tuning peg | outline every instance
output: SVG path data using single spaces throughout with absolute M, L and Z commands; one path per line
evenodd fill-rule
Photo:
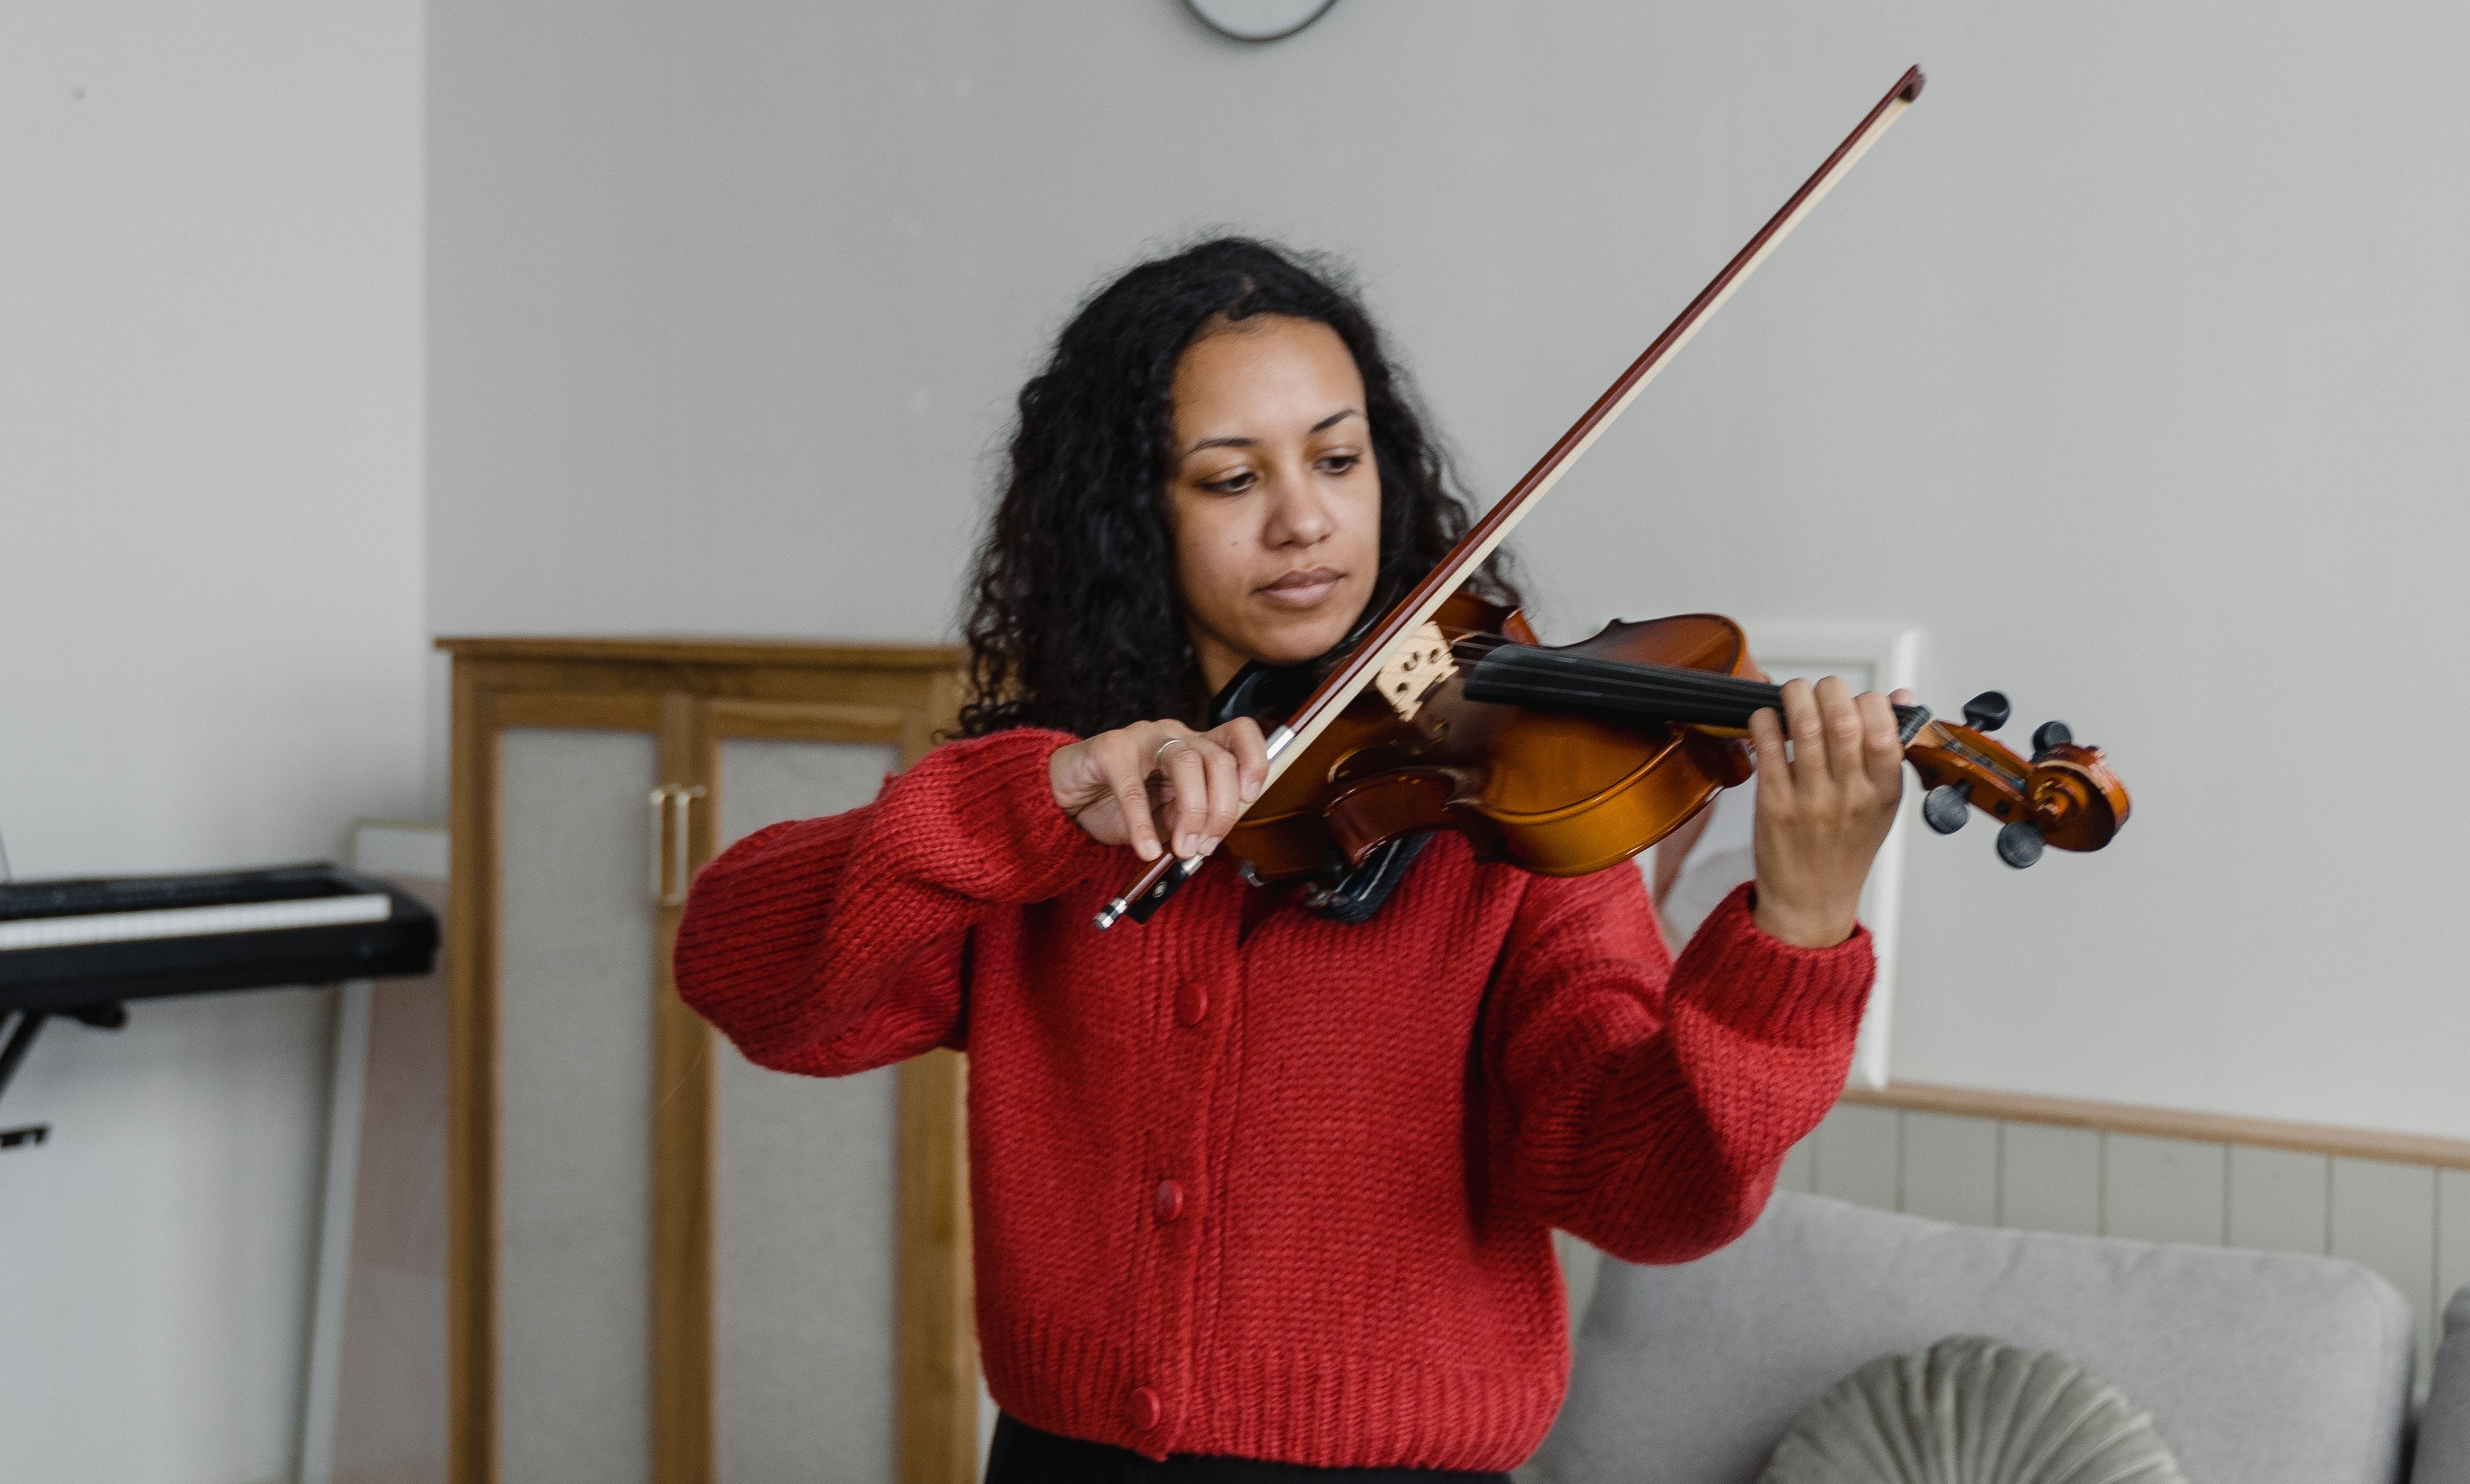
M 2063 722 L 2052 720 L 2041 725 L 2033 734 L 2034 761 L 2038 763 L 2052 748 L 2072 743 L 2071 730 Z
M 1965 704 L 1963 710 L 1967 725 L 1974 730 L 1986 732 L 1994 731 L 2004 726 L 2011 714 L 2010 700 L 2001 692 L 1990 690 L 1980 693 Z
M 1968 791 L 1959 784 L 1947 784 L 1930 789 L 1924 797 L 1922 811 L 1924 822 L 1935 831 L 1943 835 L 1953 833 L 1964 826 L 1969 817 Z
M 2001 828 L 1996 838 L 1996 850 L 2000 859 L 2012 868 L 2021 870 L 2034 865 L 2040 857 L 2044 848 L 2043 837 L 2038 827 L 2030 822 L 2018 820 L 2010 823 Z

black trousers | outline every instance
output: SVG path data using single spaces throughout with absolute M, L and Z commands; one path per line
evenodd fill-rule
M 1508 1474 L 1418 1470 L 1364 1469 L 1326 1469 L 1209 1455 L 1177 1454 L 1157 1463 L 1124 1449 L 1062 1437 L 1030 1426 L 1006 1413 L 999 1416 L 992 1440 L 985 1484 L 1297 1484 L 1317 1480 L 1347 1481 L 1351 1484 L 1433 1484 L 1445 1480 L 1508 1484 Z

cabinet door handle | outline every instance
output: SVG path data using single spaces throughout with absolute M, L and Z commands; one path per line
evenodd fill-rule
M 659 905 L 670 905 L 667 872 L 668 856 L 665 849 L 664 806 L 675 789 L 665 785 L 650 790 L 648 823 L 649 893 L 652 900 Z
M 663 899 L 663 906 L 681 906 L 686 900 L 691 877 L 690 821 L 693 801 L 707 794 L 703 786 L 673 787 L 671 798 L 673 818 L 672 846 L 674 865 L 672 893 Z

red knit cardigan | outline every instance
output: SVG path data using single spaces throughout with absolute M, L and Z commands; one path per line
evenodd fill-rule
M 1874 962 L 1865 933 L 1827 951 L 1788 947 L 1754 927 L 1743 889 L 1707 919 L 1675 967 L 1633 869 L 1556 880 L 1477 861 L 1456 836 L 1436 839 L 1370 923 L 1345 926 L 1252 889 L 1213 859 L 1151 923 L 1097 932 L 1090 918 L 1138 863 L 1084 835 L 1052 801 L 1047 759 L 1069 736 L 1026 729 L 942 747 L 860 810 L 760 830 L 711 862 L 694 885 L 675 948 L 679 990 L 757 1064 L 814 1076 L 851 1075 L 945 1046 L 966 1050 L 979 1345 L 991 1396 L 1029 1425 L 1145 1453 L 1211 1453 L 1311 1465 L 1507 1470 L 1528 1457 L 1555 1417 L 1568 1379 L 1565 1298 L 1549 1233 L 1558 1226 L 1631 1262 L 1683 1262 L 1723 1245 L 1755 1219 L 1785 1152 L 1822 1118 L 1844 1080 Z

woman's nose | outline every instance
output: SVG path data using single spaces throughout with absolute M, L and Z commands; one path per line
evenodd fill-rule
M 1280 478 L 1265 534 L 1272 546 L 1309 546 L 1328 538 L 1336 525 L 1328 500 L 1304 477 Z

